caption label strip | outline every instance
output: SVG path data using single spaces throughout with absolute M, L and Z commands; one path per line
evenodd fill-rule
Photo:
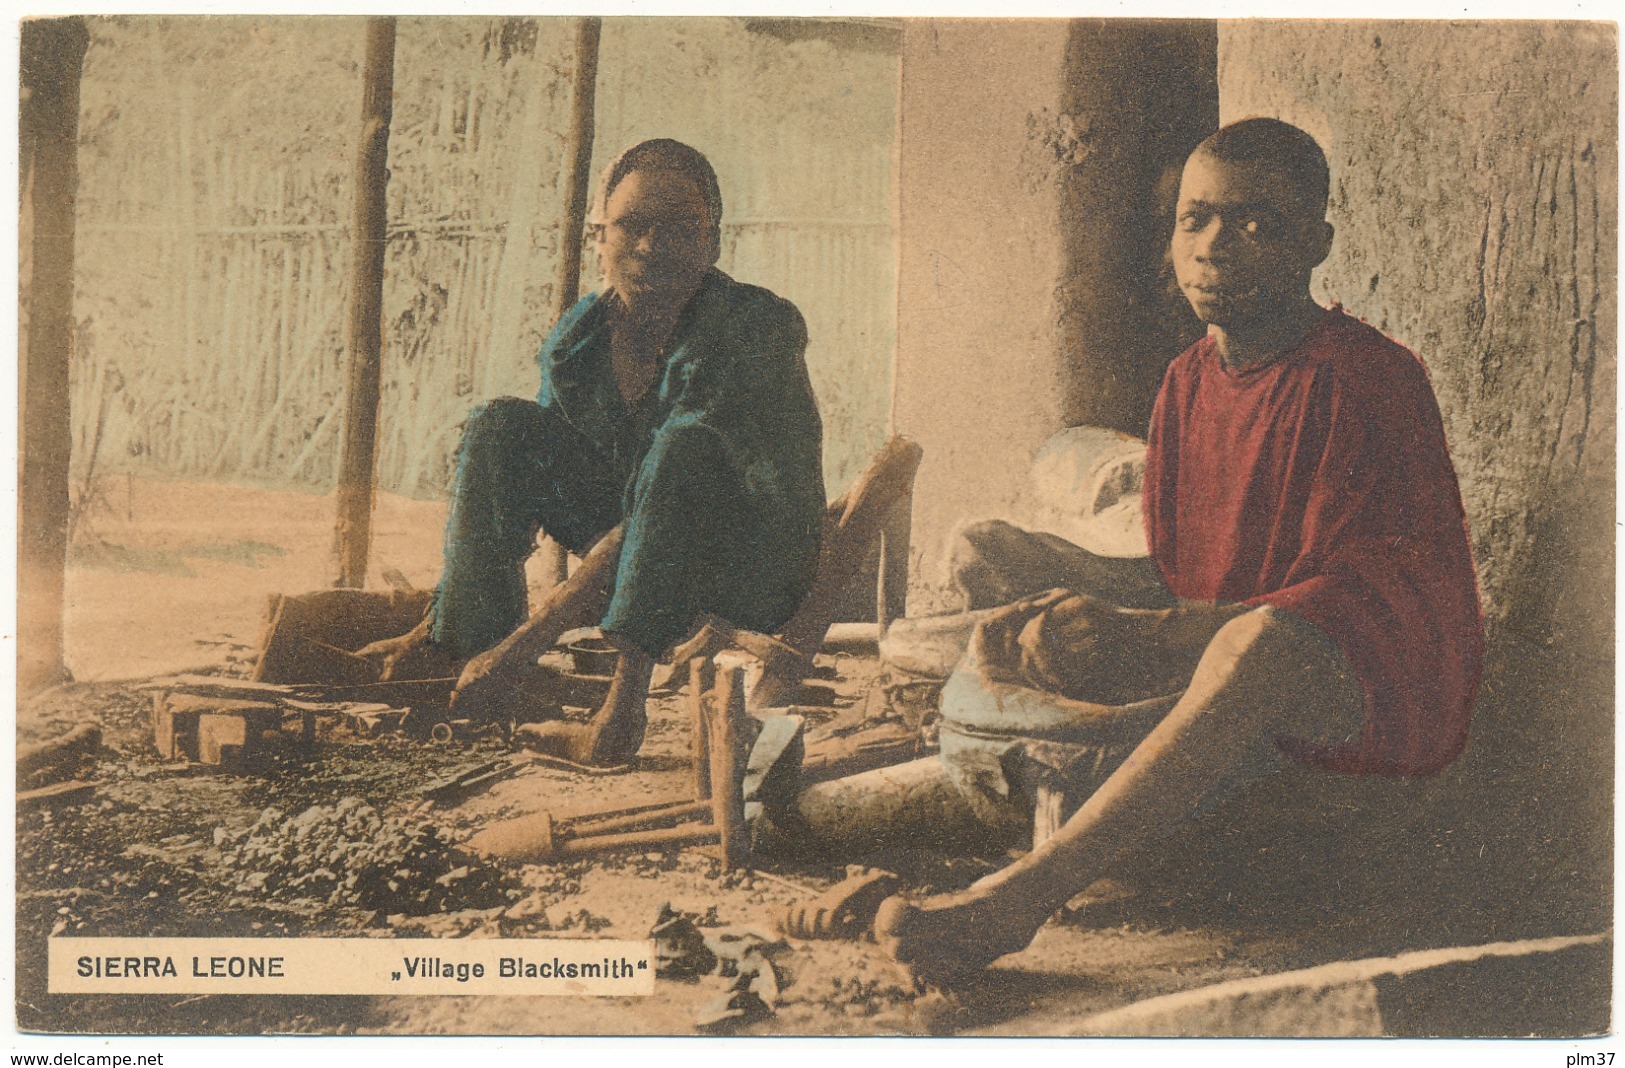
M 534 995 L 641 996 L 654 991 L 653 943 L 642 941 L 563 939 L 182 938 L 97 938 L 53 937 L 49 939 L 48 990 L 52 993 L 183 993 L 323 995 Z

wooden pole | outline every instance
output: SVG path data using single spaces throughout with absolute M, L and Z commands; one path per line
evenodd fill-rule
M 368 18 L 362 82 L 361 130 L 355 161 L 351 235 L 353 247 L 347 339 L 350 357 L 347 381 L 337 498 L 336 544 L 338 561 L 337 587 L 362 588 L 368 560 L 381 371 L 383 275 L 386 243 L 387 154 L 390 125 L 396 23 L 393 17 Z
M 743 674 L 742 668 L 730 667 L 717 671 L 715 688 L 706 704 L 710 719 L 708 726 L 708 746 L 710 753 L 710 780 L 713 821 L 721 846 L 721 855 L 725 868 L 732 869 L 746 866 L 748 860 L 749 848 L 743 810 L 739 731 L 746 713 Z
M 18 692 L 29 693 L 68 678 L 63 651 L 63 612 L 71 465 L 70 368 L 74 329 L 73 296 L 78 120 L 81 72 L 89 35 L 82 17 L 26 20 L 21 27 L 20 194 L 20 338 L 21 459 L 19 475 Z
M 711 781 L 708 698 L 715 685 L 715 662 L 708 656 L 703 656 L 690 662 L 690 688 L 688 697 L 691 723 L 692 780 L 694 797 L 702 800 L 711 798 Z
M 575 23 L 571 121 L 564 150 L 571 167 L 565 174 L 565 194 L 566 216 L 562 232 L 555 292 L 555 317 L 562 317 L 578 300 L 582 245 L 590 190 L 591 166 L 595 135 L 595 99 L 601 20 L 596 17 L 581 17 Z
M 565 215 L 560 240 L 560 252 L 555 283 L 555 322 L 578 301 L 582 246 L 590 191 L 592 157 L 595 137 L 595 103 L 601 20 L 595 16 L 576 19 L 573 47 L 572 111 L 570 125 L 566 135 L 565 156 L 571 165 L 565 176 Z M 547 538 L 542 548 L 544 555 L 544 574 L 555 586 L 566 579 L 568 562 L 566 550 L 551 538 Z

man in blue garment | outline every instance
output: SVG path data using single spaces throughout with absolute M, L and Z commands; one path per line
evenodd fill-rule
M 580 763 L 610 765 L 629 759 L 642 744 L 649 679 L 655 660 L 711 613 L 747 630 L 774 631 L 790 617 L 812 582 L 825 500 L 821 469 L 821 424 L 804 362 L 806 327 L 796 307 L 766 290 L 734 281 L 714 267 L 720 253 L 721 197 L 714 171 L 702 154 L 674 140 L 645 141 L 622 154 L 607 170 L 592 225 L 605 288 L 580 300 L 556 325 L 540 351 L 541 386 L 536 402 L 500 397 L 471 413 L 460 449 L 445 542 L 445 567 L 428 618 L 410 634 L 363 650 L 390 663 L 425 643 L 443 655 L 463 661 L 496 646 L 528 616 L 524 565 L 541 531 L 581 555 L 619 523 L 625 538 L 601 629 L 619 655 L 607 701 L 587 724 L 548 722 L 530 744 Z M 475 661 L 480 675 L 514 668 Z

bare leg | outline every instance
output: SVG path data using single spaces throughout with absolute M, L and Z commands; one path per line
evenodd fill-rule
M 1265 608 L 1251 611 L 1226 623 L 1207 647 L 1184 694 L 1168 715 L 1057 833 L 1023 859 L 961 892 L 911 901 L 896 896 L 885 903 L 876 919 L 876 938 L 891 955 L 922 978 L 943 978 L 979 969 L 1003 955 L 1024 948 L 1047 918 L 1076 892 L 1106 873 L 1127 851 L 1157 842 L 1207 799 L 1249 778 L 1267 774 L 1282 759 L 1273 742 L 1282 733 L 1324 741 L 1359 730 L 1360 692 L 1339 653 L 1319 631 L 1289 615 Z
M 609 766 L 628 762 L 640 750 L 647 724 L 646 706 L 654 658 L 630 642 L 616 642 L 619 658 L 605 702 L 587 723 L 546 722 L 524 732 L 525 744 L 531 748 L 583 764 Z M 613 635 L 605 635 L 608 640 L 615 642 Z

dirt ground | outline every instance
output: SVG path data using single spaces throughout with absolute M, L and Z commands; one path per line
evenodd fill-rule
M 120 1033 L 694 1034 L 705 1004 L 725 992 L 724 979 L 660 980 L 645 998 L 64 996 L 44 992 L 45 943 L 49 934 L 408 937 L 646 937 L 663 904 L 691 916 L 701 929 L 752 928 L 766 937 L 781 991 L 771 1015 L 730 1029 L 747 1034 L 1048 1034 L 1097 1011 L 1175 990 L 1338 959 L 1498 938 L 1581 932 L 1606 926 L 1606 892 L 1557 877 L 1534 884 L 1528 867 L 1495 866 L 1521 849 L 1520 840 L 1471 823 L 1395 818 L 1416 796 L 1393 795 L 1382 841 L 1336 817 L 1348 799 L 1325 801 L 1306 817 L 1291 801 L 1302 784 L 1290 779 L 1244 805 L 1277 807 L 1273 820 L 1238 818 L 1232 807 L 1196 821 L 1128 880 L 1135 892 L 1075 901 L 1033 943 L 963 990 L 922 992 L 905 985 L 872 943 L 784 941 L 777 928 L 786 907 L 834 883 L 853 861 L 889 866 L 916 887 L 958 888 L 1009 860 L 1006 856 L 946 857 L 918 851 L 880 856 L 756 857 L 753 871 L 728 873 L 704 848 L 639 851 L 559 864 L 491 867 L 458 853 L 457 843 L 496 820 L 533 811 L 605 807 L 684 793 L 688 774 L 688 719 L 677 694 L 655 694 L 648 739 L 633 769 L 618 775 L 585 775 L 538 762 L 458 803 L 424 801 L 422 785 L 508 753 L 495 731 L 441 747 L 393 734 L 365 738 L 325 716 L 314 748 L 284 750 L 256 773 L 173 772 L 158 759 L 149 719 L 153 678 L 185 671 L 246 676 L 266 593 L 311 591 L 324 585 L 332 503 L 323 497 L 212 485 L 130 481 L 108 493 L 70 570 L 68 651 L 78 681 L 31 698 L 19 708 L 19 745 L 55 736 L 82 722 L 104 728 L 89 800 L 19 813 L 17 856 L 18 1024 L 23 1030 Z M 433 582 L 443 507 L 384 496 L 379 502 L 375 570 L 393 567 L 418 586 Z M 879 669 L 873 656 L 824 653 L 819 672 L 834 690 L 828 718 L 865 706 Z M 323 853 L 288 829 L 308 824 Z

